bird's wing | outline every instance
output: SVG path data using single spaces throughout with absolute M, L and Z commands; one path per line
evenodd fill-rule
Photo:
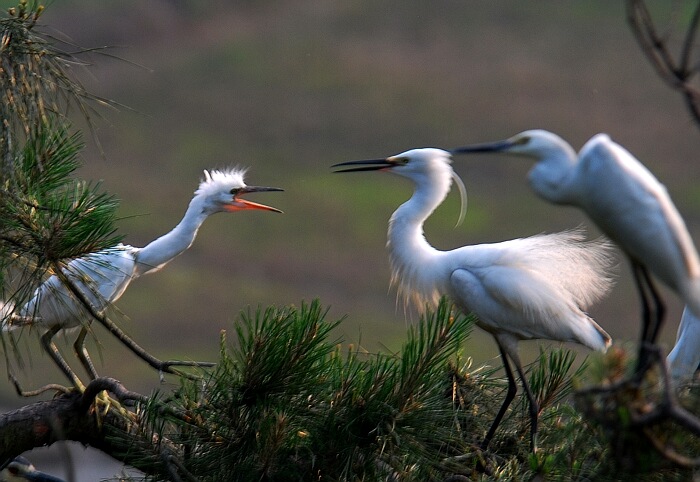
M 578 294 L 570 292 L 549 269 L 540 269 L 544 257 L 533 249 L 533 237 L 525 240 L 514 240 L 494 245 L 482 245 L 476 248 L 490 258 L 481 265 L 473 263 L 454 270 L 451 275 L 449 288 L 451 297 L 464 311 L 474 313 L 479 317 L 481 327 L 493 333 L 504 332 L 522 339 L 546 339 L 577 342 L 595 349 L 604 349 L 610 337 L 585 314 L 577 304 Z M 576 266 L 570 266 L 575 272 L 568 272 L 569 276 L 576 278 Z M 592 291 L 600 288 L 591 285 Z M 547 242 L 542 249 L 547 252 Z M 475 253 L 469 253 L 473 260 Z
M 135 255 L 136 249 L 129 246 L 120 245 L 74 260 L 68 265 L 66 272 L 74 279 L 90 290 L 104 302 L 99 305 L 115 301 L 121 296 L 128 285 L 135 278 Z
M 133 247 L 119 245 L 72 261 L 63 269 L 64 273 L 82 293 L 97 311 L 101 311 L 121 296 L 133 277 L 134 265 Z M 20 312 L 20 316 L 38 319 L 40 323 L 47 325 L 61 324 L 67 327 L 80 325 L 80 321 L 85 315 L 85 310 L 59 278 L 54 274 L 38 288 L 31 300 L 24 305 Z
M 624 148 L 611 140 L 607 135 L 599 134 L 591 139 L 580 151 L 578 181 L 583 185 L 581 202 L 588 213 L 599 226 L 629 254 L 651 267 L 654 272 L 668 282 L 663 273 L 674 263 L 667 259 L 658 259 L 654 268 L 654 257 L 660 256 L 662 252 L 671 253 L 679 259 L 682 264 L 678 269 L 682 269 L 692 278 L 700 277 L 700 260 L 684 221 L 670 198 L 666 189 L 651 172 Z

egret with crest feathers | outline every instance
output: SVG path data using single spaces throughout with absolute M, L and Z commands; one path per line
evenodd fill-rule
M 531 447 L 535 450 L 539 408 L 526 379 L 517 349 L 518 340 L 543 339 L 578 343 L 596 350 L 605 350 L 611 342 L 610 336 L 583 311 L 607 292 L 612 285 L 608 274 L 610 245 L 604 241 L 584 242 L 582 232 L 576 231 L 540 235 L 497 243 L 466 246 L 449 251 L 437 250 L 428 243 L 423 234 L 423 223 L 446 198 L 454 178 L 464 193 L 462 182 L 452 170 L 450 152 L 432 148 L 410 150 L 385 159 L 343 162 L 333 167 L 344 167 L 336 172 L 382 170 L 409 178 L 416 185 L 412 197 L 395 211 L 389 223 L 388 240 L 392 277 L 400 292 L 418 302 L 419 310 L 427 303 L 435 304 L 441 296 L 446 295 L 465 313 L 474 313 L 478 318 L 477 325 L 493 335 L 498 345 L 509 384 L 506 397 L 482 444 L 484 449 L 488 446 L 517 389 L 509 359 L 514 363 L 529 401 L 531 422 Z
M 161 371 L 170 371 L 170 366 L 212 366 L 205 363 L 176 361 L 170 362 L 161 362 L 149 355 L 137 345 L 104 315 L 105 309 L 119 298 L 133 280 L 143 275 L 157 271 L 191 246 L 201 225 L 210 215 L 221 212 L 236 212 L 246 210 L 259 210 L 282 212 L 275 208 L 247 200 L 242 197 L 250 193 L 269 191 L 283 191 L 279 188 L 247 186 L 244 181 L 245 169 L 235 169 L 204 171 L 204 178 L 195 193 L 183 218 L 173 230 L 141 248 L 121 244 L 71 261 L 43 283 L 25 305 L 13 310 L 11 306 L 5 305 L 5 330 L 28 324 L 46 331 L 41 338 L 42 345 L 57 365 L 76 386 L 81 387 L 80 381 L 60 354 L 52 339 L 59 331 L 72 328 L 81 328 L 74 347 L 77 356 L 92 378 L 96 378 L 97 374 L 84 345 L 89 323 L 94 319 L 98 320 L 139 356 Z
M 650 277 L 649 271 L 678 294 L 695 316 L 688 318 L 691 322 L 700 316 L 700 259 L 683 220 L 664 187 L 645 166 L 623 147 L 610 139 L 607 134 L 597 134 L 588 141 L 578 153 L 562 138 L 546 130 L 528 130 L 505 140 L 453 149 L 453 153 L 501 152 L 528 158 L 536 162 L 529 174 L 530 185 L 539 196 L 552 203 L 578 206 L 624 251 L 630 260 L 642 303 L 643 321 L 638 372 L 642 372 L 646 364 L 646 348 L 655 342 L 663 321 L 665 307 Z

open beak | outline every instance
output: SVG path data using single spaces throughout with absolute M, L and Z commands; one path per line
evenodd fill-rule
M 345 168 L 334 171 L 335 173 L 368 171 L 383 170 L 388 169 L 398 164 L 390 158 L 386 158 L 384 159 L 377 159 L 365 160 L 349 161 L 333 165 L 332 168 L 348 166 L 356 166 L 358 167 Z
M 242 198 L 241 196 L 248 193 L 259 192 L 279 191 L 283 191 L 283 189 L 274 187 L 247 186 L 237 191 L 233 198 L 233 203 L 225 208 L 229 211 L 234 211 L 250 209 L 263 210 L 275 212 L 279 213 L 283 213 L 283 211 L 273 207 L 253 202 Z
M 493 142 L 474 144 L 448 150 L 452 154 L 461 154 L 477 153 L 498 152 L 507 150 L 514 146 L 516 143 L 509 139 L 503 140 Z

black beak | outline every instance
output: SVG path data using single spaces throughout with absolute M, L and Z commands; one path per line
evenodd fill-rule
M 455 154 L 484 153 L 491 152 L 499 152 L 508 149 L 515 144 L 510 140 L 502 140 L 493 142 L 476 144 L 450 149 L 449 152 L 454 155 Z
M 242 194 L 256 192 L 261 192 L 280 191 L 284 191 L 283 189 L 274 187 L 249 186 L 245 186 L 238 191 L 239 194 Z
M 380 170 L 390 168 L 397 164 L 386 158 L 384 159 L 377 159 L 365 160 L 349 161 L 332 165 L 333 168 L 344 166 L 358 166 L 360 167 L 347 168 L 334 171 L 334 173 L 370 171 Z

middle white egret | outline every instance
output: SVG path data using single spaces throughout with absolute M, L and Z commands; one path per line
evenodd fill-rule
M 552 203 L 574 205 L 585 211 L 604 233 L 617 243 L 630 259 L 636 283 L 642 301 L 643 323 L 638 371 L 645 367 L 645 346 L 655 343 L 663 321 L 665 307 L 650 277 L 650 272 L 677 293 L 695 315 L 700 315 L 700 261 L 695 246 L 683 220 L 665 188 L 648 169 L 623 147 L 613 141 L 605 134 L 597 134 L 586 143 L 577 155 L 573 148 L 559 136 L 544 130 L 528 130 L 505 140 L 453 149 L 451 153 L 501 152 L 534 159 L 536 163 L 528 177 L 532 188 L 539 196 Z M 653 314 L 648 296 L 651 296 L 654 306 Z
M 426 148 L 412 150 L 384 159 L 343 162 L 333 167 L 350 166 L 336 172 L 380 170 L 398 174 L 413 181 L 415 188 L 412 197 L 395 211 L 389 223 L 388 244 L 393 279 L 400 293 L 416 302 L 419 309 L 425 308 L 425 302 L 434 304 L 445 294 L 465 313 L 474 313 L 478 318 L 478 325 L 495 337 L 509 383 L 506 397 L 482 444 L 486 449 L 518 389 L 508 359 L 514 363 L 529 401 L 531 422 L 531 448 L 535 450 L 539 409 L 523 370 L 517 348 L 518 340 L 543 339 L 578 343 L 596 350 L 605 350 L 611 342 L 610 336 L 583 311 L 607 293 L 612 283 L 607 271 L 611 263 L 609 242 L 603 240 L 584 242 L 580 231 L 545 234 L 497 243 L 466 246 L 449 251 L 437 250 L 428 243 L 423 234 L 423 223 L 448 194 L 453 179 L 462 183 L 452 170 L 450 153 L 441 149 Z

